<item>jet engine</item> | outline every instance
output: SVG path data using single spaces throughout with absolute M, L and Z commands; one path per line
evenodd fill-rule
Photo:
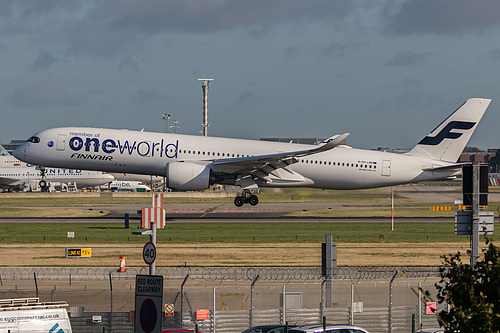
M 206 166 L 187 162 L 172 162 L 167 164 L 166 170 L 167 186 L 172 189 L 184 191 L 206 190 L 212 185 L 214 184 L 214 177 L 212 176 L 212 172 L 210 168 Z

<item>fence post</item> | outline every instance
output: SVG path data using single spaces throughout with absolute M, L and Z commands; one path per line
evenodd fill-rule
M 351 298 L 350 315 L 350 325 L 354 325 L 354 309 L 353 311 L 354 303 L 354 286 L 355 285 L 351 284 Z
M 216 331 L 215 327 L 216 323 L 215 312 L 216 314 L 216 289 L 217 288 L 213 287 L 213 312 L 212 329 L 212 333 L 215 333 Z M 197 331 L 196 333 L 198 333 Z
M 418 327 L 422 328 L 422 303 L 421 305 L 422 300 L 421 293 L 422 288 L 422 284 L 420 281 L 418 284 Z
M 39 295 L 38 286 L 37 281 L 36 272 L 34 272 L 34 279 L 36 291 L 36 297 L 40 296 Z
M 320 317 L 324 317 L 325 316 L 324 311 L 325 304 L 324 289 L 324 285 L 326 281 L 324 278 L 321 284 L 321 293 L 320 310 Z
M 388 332 L 391 333 L 392 333 L 392 284 L 398 273 L 398 271 L 396 270 L 390 281 L 389 286 L 389 305 L 388 324 Z
M 184 286 L 189 276 L 189 274 L 187 274 L 182 284 L 181 285 L 181 319 L 180 317 L 181 321 L 181 328 L 183 328 L 183 321 L 184 303 Z
M 112 314 L 113 310 L 113 291 L 112 282 L 111 273 L 109 273 L 110 292 L 110 311 Z
M 282 301 L 282 320 L 281 324 L 284 324 L 286 321 L 286 287 L 287 286 L 283 285 L 282 292 L 282 296 L 283 300 Z
M 252 327 L 253 325 L 253 320 L 254 302 L 254 296 L 253 298 L 254 292 L 254 286 L 256 282 L 259 278 L 259 275 L 257 275 L 253 281 L 251 285 L 251 297 L 250 302 L 251 300 L 250 312 L 250 316 L 249 321 L 250 319 L 250 323 L 249 327 Z

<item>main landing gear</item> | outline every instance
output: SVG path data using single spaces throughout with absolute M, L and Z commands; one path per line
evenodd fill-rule
M 242 195 L 235 198 L 234 203 L 237 207 L 240 207 L 244 205 L 242 204 L 249 203 L 254 206 L 258 204 L 259 200 L 257 195 L 251 194 L 252 193 L 248 190 L 243 190 Z

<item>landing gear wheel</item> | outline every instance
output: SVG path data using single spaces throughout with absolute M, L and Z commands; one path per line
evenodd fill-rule
M 39 183 L 39 185 L 41 188 L 45 188 L 47 186 L 47 182 L 45 180 L 41 180 Z
M 239 196 L 237 196 L 234 200 L 234 204 L 238 207 L 239 207 L 243 206 L 244 202 L 244 201 L 243 197 Z
M 257 205 L 259 201 L 258 197 L 256 196 L 258 195 L 251 195 L 248 202 L 253 206 Z

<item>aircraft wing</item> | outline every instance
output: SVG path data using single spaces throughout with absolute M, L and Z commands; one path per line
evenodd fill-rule
M 20 180 L 18 179 L 6 177 L 0 177 L 0 185 L 16 185 L 20 183 Z
M 291 180 L 303 180 L 302 176 L 298 175 L 285 167 L 298 162 L 297 158 L 311 155 L 330 150 L 339 145 L 350 133 L 344 133 L 346 134 L 336 135 L 326 140 L 320 145 L 312 149 L 255 156 L 213 160 L 212 165 L 214 171 L 226 174 L 249 174 L 253 176 L 264 180 L 268 180 L 268 176 L 271 174 L 278 178 L 288 178 Z M 285 173 L 281 172 L 281 169 L 285 170 Z

